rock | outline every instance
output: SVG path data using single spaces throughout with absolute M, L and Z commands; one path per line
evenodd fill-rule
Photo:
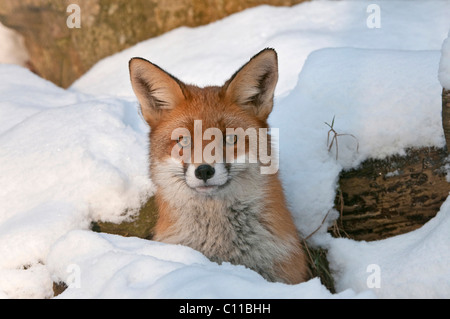
M 36 73 L 62 87 L 67 87 L 83 74 L 99 60 L 114 53 L 127 48 L 139 42 L 164 33 L 180 26 L 188 26 L 193 27 L 209 23 L 241 10 L 261 4 L 282 5 L 292 5 L 306 0 L 234 0 L 230 1 L 216 0 L 118 0 L 113 2 L 108 0 L 66 0 L 62 1 L 46 0 L 3 0 L 0 9 L 0 20 L 4 25 L 17 31 L 23 35 Z M 80 28 L 68 28 L 67 19 L 77 12 L 72 10 L 67 11 L 69 5 L 78 5 L 80 10 Z M 70 18 L 69 25 L 76 21 Z

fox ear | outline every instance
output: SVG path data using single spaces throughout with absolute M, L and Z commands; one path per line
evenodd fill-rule
M 166 110 L 170 110 L 180 103 L 184 98 L 181 87 L 182 83 L 177 79 L 166 72 L 157 66 L 146 60 L 141 58 L 132 58 L 129 63 L 130 76 L 132 87 L 137 97 L 140 104 L 142 113 L 144 118 L 151 127 L 156 126 L 162 114 Z
M 272 49 L 264 49 L 256 55 L 246 64 L 233 75 L 224 85 L 226 97 L 243 108 L 253 113 L 258 118 L 265 121 L 272 110 L 274 93 L 278 78 L 278 64 L 276 51 Z

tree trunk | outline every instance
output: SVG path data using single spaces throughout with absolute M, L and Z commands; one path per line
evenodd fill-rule
M 450 186 L 446 179 L 446 170 L 447 150 L 435 148 L 423 148 L 421 149 L 408 149 L 406 156 L 392 156 L 383 160 L 369 160 L 364 162 L 360 168 L 340 173 L 339 190 L 336 200 L 336 209 L 341 212 L 341 216 L 332 229 L 335 235 L 347 237 L 358 240 L 377 240 L 408 232 L 420 227 L 429 220 L 434 217 L 449 194 Z
M 443 89 L 442 98 L 442 118 L 443 128 L 445 136 L 447 148 L 447 151 L 449 151 L 450 143 L 450 90 Z

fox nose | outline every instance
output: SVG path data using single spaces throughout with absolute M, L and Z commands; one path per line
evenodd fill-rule
M 202 164 L 195 169 L 195 176 L 199 179 L 203 180 L 205 182 L 213 176 L 215 172 L 215 169 L 210 165 L 206 164 Z

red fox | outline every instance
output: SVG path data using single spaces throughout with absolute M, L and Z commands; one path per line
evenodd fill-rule
M 261 169 L 269 167 L 259 159 L 264 149 L 271 146 L 271 137 L 265 133 L 268 128 L 267 119 L 273 108 L 274 91 L 278 80 L 278 64 L 276 50 L 264 49 L 253 57 L 243 66 L 222 86 L 201 87 L 186 84 L 154 64 L 142 58 L 131 58 L 129 65 L 131 84 L 140 104 L 142 115 L 150 127 L 150 167 L 151 177 L 157 188 L 155 196 L 159 215 L 154 231 L 154 240 L 174 244 L 186 245 L 201 252 L 211 260 L 219 263 L 228 262 L 245 266 L 257 272 L 267 280 L 295 284 L 309 279 L 309 267 L 298 233 L 286 204 L 283 190 L 276 171 L 265 173 Z M 255 135 L 258 142 L 253 142 Z

